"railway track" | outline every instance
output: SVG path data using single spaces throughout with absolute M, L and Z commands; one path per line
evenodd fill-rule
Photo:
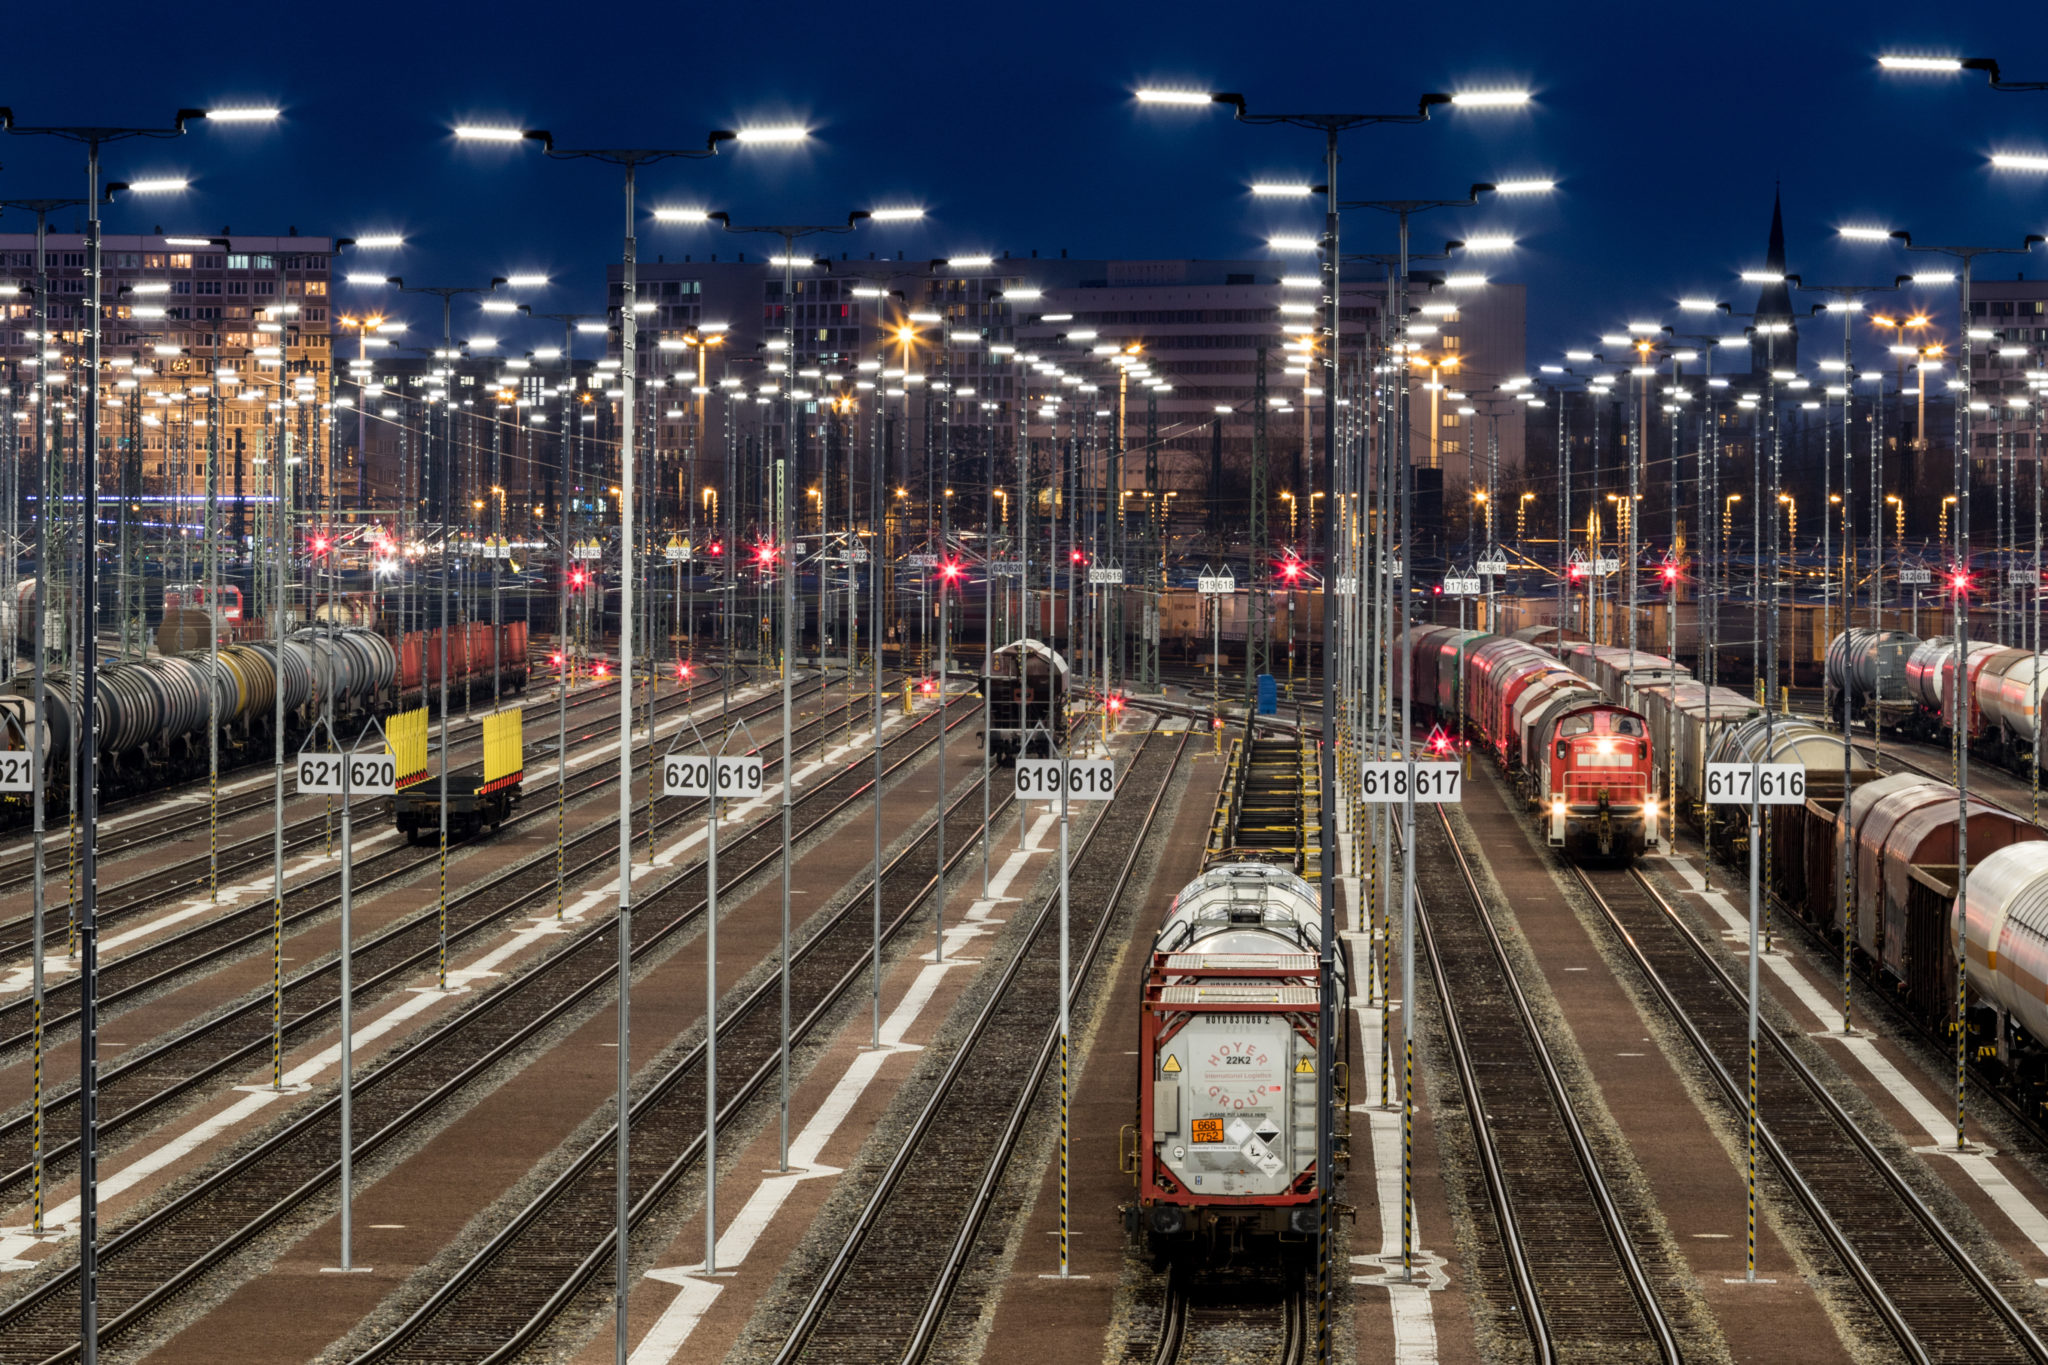
M 2048 1349 L 2034 1327 L 1837 1102 L 1766 1015 L 1761 1018 L 1758 1055 L 1759 1145 L 1884 1326 L 1909 1359 L 1918 1362 L 2048 1362 Z M 1738 1118 L 1746 1114 L 1747 1041 L 1745 991 L 1646 876 L 1634 869 L 1593 872 L 1575 865 L 1573 871 L 1671 1019 L 1695 1049 Z
M 100 1073 L 98 1089 L 99 1131 L 102 1141 L 234 1066 L 253 1063 L 270 1047 L 269 991 L 251 994 L 239 1004 Z M 553 850 L 547 850 L 453 896 L 448 905 L 449 945 L 456 946 L 547 896 L 555 884 Z M 436 910 L 400 922 L 356 944 L 353 962 L 357 1007 L 408 980 L 439 952 Z M 324 1029 L 338 1010 L 338 961 L 329 959 L 286 982 L 283 1031 L 287 1048 L 311 1030 Z M 0 1202 L 20 1198 L 32 1177 L 32 1114 L 23 1111 L 0 1126 Z M 616 826 L 598 826 L 564 845 L 563 883 L 616 866 Z M 45 1130 L 67 1126 L 75 1112 L 75 1087 L 45 1096 Z M 173 968 L 166 968 L 110 990 L 103 972 L 102 1008 L 150 986 Z M 46 1175 L 67 1173 L 76 1139 L 46 1148 Z M 702 802 L 675 803 L 657 819 L 664 830 L 701 815 Z M 808 722 L 797 735 L 803 748 L 829 740 L 827 716 Z M 336 903 L 331 900 L 292 911 L 288 925 L 322 913 Z M 409 867 L 357 884 L 357 895 L 410 873 Z M 262 925 L 245 936 L 268 940 L 268 907 Z M 609 785 L 600 779 L 584 786 L 583 793 Z M 762 700 L 763 710 L 779 708 L 779 701 Z
M 480 1251 L 391 1333 L 355 1358 L 354 1365 L 510 1361 L 534 1345 L 594 1282 L 608 1285 L 615 1250 L 616 1132 L 615 1124 L 599 1135 Z M 633 1107 L 629 1162 L 630 1224 L 636 1228 L 692 1177 L 702 1178 L 707 1048 L 701 1042 L 651 1085 Z M 791 1046 L 799 1046 L 830 1018 L 842 999 L 872 979 L 872 877 L 861 883 L 829 921 L 791 951 Z M 716 1061 L 720 1132 L 749 1117 L 756 1103 L 774 1105 L 780 1034 L 779 980 L 770 977 L 737 1002 L 721 1002 Z M 908 930 L 920 929 L 937 881 L 930 871 L 935 822 L 928 824 L 881 871 L 885 948 Z M 982 826 L 976 785 L 970 784 L 945 814 L 949 873 L 967 864 Z M 991 822 L 1012 806 L 1007 792 L 991 811 Z
M 100 886 L 96 900 L 96 921 L 103 932 L 166 901 L 206 892 L 214 870 L 210 856 L 202 855 Z M 223 880 L 248 869 L 269 866 L 275 855 L 272 832 L 267 830 L 219 849 L 219 874 Z M 284 848 L 289 857 L 318 844 L 332 845 L 335 823 L 330 813 L 298 819 L 286 826 Z M 33 916 L 25 915 L 0 922 L 0 965 L 28 957 L 33 943 Z M 211 821 L 203 810 L 195 817 L 181 812 L 181 825 L 152 833 L 142 842 L 153 843 L 172 838 L 204 835 Z M 69 908 L 69 894 L 46 896 L 46 940 Z M 375 823 L 390 815 L 389 799 L 362 802 L 356 820 Z M 51 890 L 68 884 L 61 849 L 53 847 L 55 855 L 46 868 L 46 881 Z M 251 800 L 223 813 L 223 820 L 273 805 L 272 791 L 267 787 Z M 615 710 L 606 725 L 581 730 L 570 742 L 583 743 L 617 732 L 618 723 Z M 679 693 L 663 701 L 656 718 L 693 705 L 693 693 Z M 553 737 L 528 747 L 529 757 L 554 753 Z M 453 750 L 480 740 L 451 738 L 450 767 L 460 766 Z M 0 886 L 0 893 L 29 885 L 32 878 Z M 616 694 L 591 700 L 616 701 Z M 373 859 L 365 858 L 357 867 L 368 867 Z
M 930 1352 L 1008 1161 L 1058 1052 L 1058 896 L 1042 901 L 1023 941 L 997 981 L 860 1214 L 795 1320 L 776 1359 L 779 1365 L 831 1362 L 920 1361 Z M 1127 767 L 1116 798 L 1091 825 L 1071 862 L 1071 923 L 1077 946 L 1069 998 L 1085 984 L 1188 742 L 1185 730 L 1174 736 L 1153 732 Z
M 339 1097 L 331 1097 L 164 1205 L 102 1242 L 99 1254 L 100 1340 L 108 1343 L 132 1331 L 280 1221 L 338 1181 Z M 602 997 L 616 982 L 615 925 L 608 914 L 570 936 L 544 960 L 508 979 L 359 1077 L 353 1091 L 356 1158 L 361 1163 L 427 1120 L 456 1096 L 577 1006 Z M 73 1261 L 0 1311 L 0 1362 L 56 1362 L 78 1359 L 78 1267 Z M 635 902 L 632 954 L 637 960 L 700 920 L 705 907 L 705 869 L 701 862 Z M 720 850 L 743 870 L 720 877 L 721 895 L 731 894 L 780 860 L 780 813 L 758 822 Z M 870 791 L 863 763 L 806 792 L 805 799 L 828 805 L 797 837 L 820 828 Z M 892 767 L 898 770 L 936 737 L 921 727 L 919 744 Z M 950 732 L 969 722 L 980 708 L 967 708 L 949 727 Z
M 1300 1267 L 1271 1267 L 1197 1271 L 1179 1262 L 1169 1269 L 1153 1365 L 1237 1365 L 1249 1361 L 1304 1365 L 1308 1357 L 1313 1309 L 1308 1276 Z
M 262 897 L 116 958 L 100 959 L 98 1004 L 103 1020 L 108 1009 L 146 991 L 158 990 L 196 968 L 270 939 L 274 901 Z M 439 858 L 438 846 L 409 846 L 402 843 L 359 858 L 352 864 L 357 896 L 403 879 Z M 288 930 L 338 907 L 339 868 L 289 888 L 284 896 L 283 923 Z M 24 995 L 0 1007 L 0 1065 L 10 1064 L 33 1044 L 33 999 Z M 79 981 L 74 976 L 45 987 L 44 1040 L 75 1021 Z M 578 799 L 604 789 L 617 781 L 617 768 L 609 764 L 570 791 Z M 537 800 L 504 823 L 514 829 L 553 816 L 549 803 Z M 752 715 L 764 715 L 779 708 L 779 699 L 763 697 L 750 704 Z M 821 682 L 799 694 L 806 700 L 824 689 Z M 140 912 L 131 906 L 128 918 Z
M 206 830 L 211 816 L 196 791 L 180 798 L 179 791 L 204 784 L 204 773 L 172 787 L 154 788 L 127 798 L 105 788 L 104 778 L 99 812 L 105 825 L 96 844 L 102 856 L 111 856 Z M 19 843 L 0 852 L 0 895 L 16 894 L 33 884 L 33 860 L 30 843 Z M 268 807 L 272 797 L 267 786 L 258 791 L 224 797 L 220 808 L 223 820 Z M 571 701 L 570 712 L 603 701 L 616 702 L 617 682 L 607 682 L 586 687 Z M 177 802 L 179 808 L 154 816 L 123 820 L 122 808 L 166 802 Z M 221 769 L 223 775 L 239 773 L 238 781 L 246 781 L 248 772 L 271 758 L 270 751 Z M 551 698 L 530 704 L 525 709 L 533 716 L 552 718 L 554 703 Z M 64 811 L 52 809 L 51 816 L 60 822 L 49 831 L 50 836 L 63 828 Z M 460 736 L 455 742 L 468 743 L 478 737 Z M 13 832 L 25 833 L 26 818 Z M 475 723 L 451 719 L 451 725 Z M 12 925 L 0 925 L 1 933 Z
M 1680 1361 L 1677 1337 L 1635 1245 L 1635 1238 L 1603 1172 L 1447 812 L 1438 806 L 1435 820 L 1423 815 L 1416 829 L 1418 938 L 1438 987 L 1448 1044 L 1464 1091 L 1486 1189 L 1501 1239 L 1505 1269 L 1537 1362 L 1604 1358 Z

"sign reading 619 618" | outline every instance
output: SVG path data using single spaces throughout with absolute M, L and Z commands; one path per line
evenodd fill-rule
M 1419 762 L 1411 767 L 1403 761 L 1378 761 L 1359 764 L 1359 798 L 1368 803 L 1389 803 L 1406 801 L 1409 794 L 1409 772 L 1414 773 L 1414 800 L 1424 803 L 1462 803 L 1462 765 L 1455 762 Z
M 1015 771 L 1015 794 L 1018 800 L 1054 800 L 1064 792 L 1073 800 L 1109 800 L 1114 794 L 1114 766 L 1112 760 L 1076 760 L 1039 759 L 1017 761 Z

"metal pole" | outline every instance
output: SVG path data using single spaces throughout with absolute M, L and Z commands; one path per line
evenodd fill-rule
M 715 755 L 709 765 L 712 789 L 707 819 L 706 1019 L 705 1170 L 705 1274 L 716 1274 L 717 1068 L 717 1010 L 718 998 L 717 931 L 719 907 L 718 882 L 719 764 Z
M 1322 626 L 1319 846 L 1317 875 L 1320 895 L 1317 1100 L 1318 1237 L 1316 1359 L 1326 1365 L 1330 1356 L 1332 1221 L 1334 1210 L 1334 1038 L 1337 1002 L 1334 998 L 1336 918 L 1336 813 L 1339 788 L 1335 772 L 1336 700 L 1334 669 L 1337 613 L 1329 608 L 1335 560 L 1338 501 L 1336 454 L 1340 264 L 1337 196 L 1338 134 L 1334 127 L 1326 131 L 1326 214 L 1323 279 L 1323 488 L 1328 504 L 1323 524 L 1322 555 L 1324 576 Z
M 352 1271 L 352 1189 L 353 1167 L 352 1088 L 352 827 L 351 754 L 342 754 L 343 785 L 341 816 L 340 914 L 340 1084 L 341 1270 L 345 1273 Z
M 98 432 L 102 329 L 102 281 L 99 200 L 99 141 L 88 141 L 88 261 L 90 270 L 88 326 L 87 389 L 82 420 L 80 618 L 78 735 L 76 740 L 78 780 L 71 803 L 82 831 L 79 859 L 80 881 L 74 904 L 79 940 L 80 1021 L 79 1030 L 80 1215 L 81 1359 L 84 1365 L 97 1365 L 98 1213 L 97 1166 L 97 1116 L 96 755 L 97 589 Z
M 34 566 L 34 596 L 31 608 L 32 631 L 33 691 L 35 710 L 32 775 L 33 829 L 33 989 L 32 1209 L 31 1234 L 40 1236 L 43 1230 L 44 1120 L 42 1076 L 45 997 L 44 950 L 46 888 L 47 719 L 48 715 L 46 603 L 50 586 L 48 556 L 52 531 L 53 481 L 50 477 L 47 365 L 36 366 L 37 401 L 33 413 L 37 467 L 37 545 Z M 46 211 L 37 211 L 36 335 L 39 347 L 47 350 L 47 306 L 45 272 Z
M 784 332 L 785 458 L 775 465 L 777 533 L 781 544 L 780 574 L 782 606 L 782 748 L 780 930 L 779 972 L 780 1014 L 778 1084 L 779 1106 L 778 1171 L 788 1172 L 790 1081 L 790 972 L 793 769 L 792 755 L 793 709 L 793 668 L 795 659 L 796 547 L 789 504 L 789 488 L 801 410 L 793 395 L 799 366 L 795 342 L 793 294 L 794 234 L 784 233 Z
M 1060 1130 L 1059 1181 L 1059 1276 L 1064 1280 L 1070 1273 L 1069 1186 L 1070 1123 L 1069 1041 L 1070 1037 L 1070 913 L 1069 852 L 1070 765 L 1067 746 L 1061 746 L 1061 762 L 1059 838 L 1060 900 L 1059 941 Z
M 1413 1129 L 1414 1111 L 1413 1080 L 1414 1044 L 1415 813 L 1413 797 L 1415 775 L 1412 736 L 1413 648 L 1413 611 L 1403 591 L 1401 609 L 1403 685 L 1398 745 L 1406 767 L 1407 792 L 1402 805 L 1403 834 L 1402 981 L 1401 1005 L 1403 1045 L 1402 1106 L 1402 1195 L 1403 1211 L 1402 1248 L 1404 1281 L 1414 1281 Z M 1400 484 L 1400 549 L 1404 561 L 1412 546 L 1412 433 L 1405 418 L 1399 422 L 1402 453 L 1397 465 Z M 1409 228 L 1405 210 L 1399 216 L 1399 285 L 1395 313 L 1397 330 L 1405 346 Z M 1401 385 L 1403 405 L 1408 397 L 1405 373 Z
M 631 1277 L 629 1240 L 630 1186 L 630 1004 L 632 933 L 632 639 L 635 479 L 634 464 L 637 372 L 635 166 L 630 160 L 624 167 L 624 226 L 621 319 L 622 363 L 622 430 L 620 450 L 621 495 L 620 656 L 618 905 L 616 918 L 617 1030 L 614 1269 L 614 1365 L 627 1365 L 628 1305 Z

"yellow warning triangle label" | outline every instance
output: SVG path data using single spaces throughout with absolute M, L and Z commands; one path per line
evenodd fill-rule
M 1174 1074 L 1181 1072 L 1182 1068 L 1175 1055 L 1169 1054 L 1162 1068 L 1163 1073 Z
M 1311 1058 L 1304 1056 L 1297 1061 L 1294 1074 L 1314 1074 L 1315 1069 Z

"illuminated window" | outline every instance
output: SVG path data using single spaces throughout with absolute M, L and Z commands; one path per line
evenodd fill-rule
M 1460 337 L 1453 335 L 1446 334 L 1440 337 L 1443 349 L 1450 351 L 1460 349 Z
M 174 253 L 169 256 L 168 261 L 169 268 L 176 269 L 190 270 L 193 266 L 193 256 L 189 253 Z
M 1452 413 L 1441 414 L 1441 425 L 1446 428 L 1457 428 L 1460 424 L 1460 418 L 1458 414 Z

